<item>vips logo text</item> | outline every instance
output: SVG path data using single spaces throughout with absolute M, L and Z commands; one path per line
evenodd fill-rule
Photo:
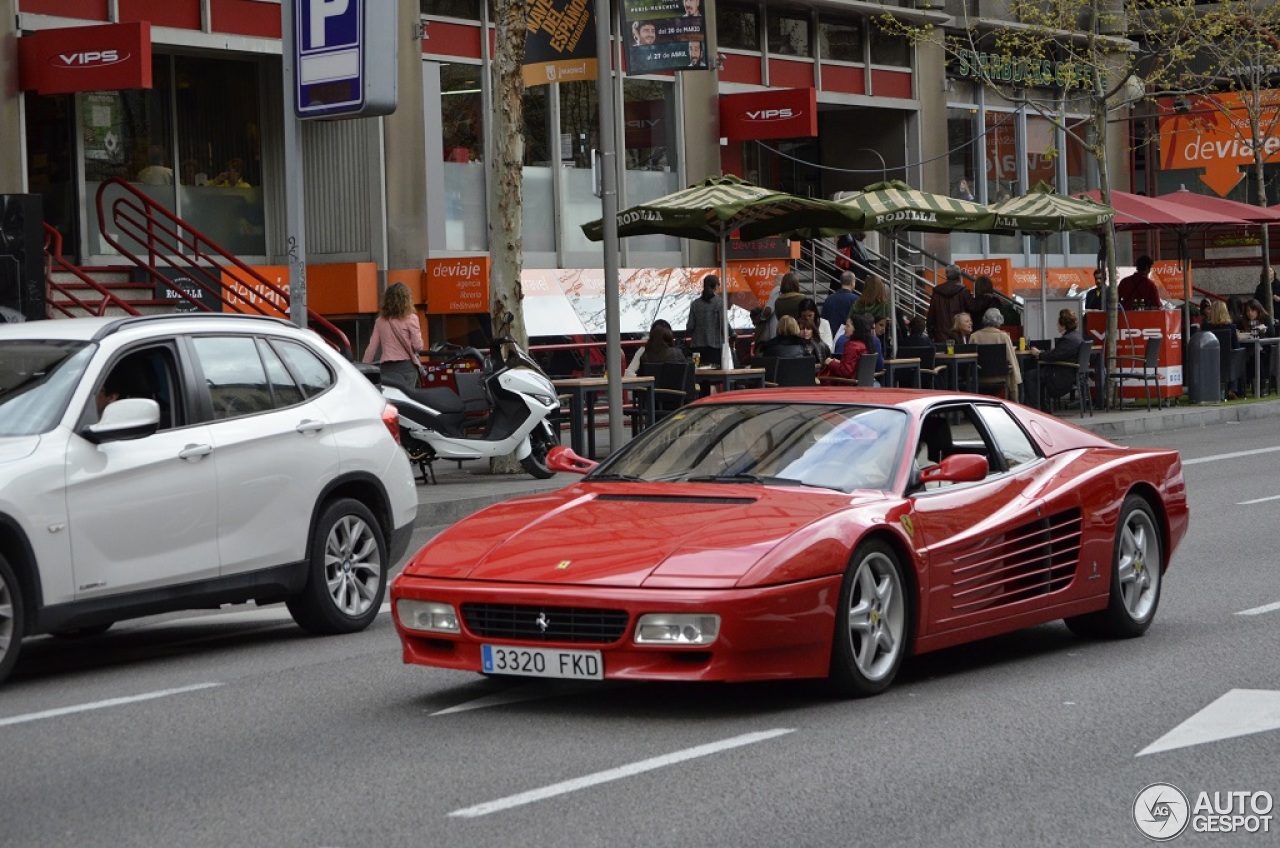
M 748 121 L 759 122 L 763 122 L 789 120 L 800 117 L 803 113 L 788 107 L 769 109 L 747 110 L 743 114 Z
M 131 54 L 121 54 L 117 49 L 83 51 L 72 53 L 59 53 L 52 59 L 53 63 L 69 68 L 91 68 L 107 66 L 121 63 L 128 60 Z

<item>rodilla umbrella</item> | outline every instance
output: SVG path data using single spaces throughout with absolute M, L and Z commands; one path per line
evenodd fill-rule
M 1024 195 L 1004 200 L 992 205 L 991 209 L 996 215 L 996 228 L 1002 230 L 1019 231 L 1035 235 L 1039 243 L 1040 265 L 1039 271 L 1041 302 L 1042 335 L 1048 337 L 1048 326 L 1046 288 L 1046 238 L 1049 233 L 1097 228 L 1104 225 L 1115 216 L 1115 210 L 1091 199 L 1076 198 L 1057 194 L 1053 187 L 1044 182 L 1040 182 Z
M 837 202 L 863 215 L 865 221 L 863 229 L 883 231 L 895 237 L 902 231 L 932 232 L 975 231 L 988 232 L 995 230 L 995 214 L 986 205 L 911 188 L 907 183 L 897 180 L 873 183 L 864 189 Z M 894 276 L 895 261 L 890 263 L 890 305 L 892 341 L 896 345 L 897 327 Z
M 626 208 L 616 214 L 619 237 L 658 234 L 718 243 L 720 248 L 722 291 L 722 364 L 731 368 L 733 359 L 728 329 L 728 287 L 726 243 L 730 233 L 749 226 L 750 238 L 779 234 L 806 227 L 820 227 L 849 231 L 862 229 L 863 221 L 859 211 L 828 201 L 798 196 L 757 186 L 732 175 L 707 177 L 689 188 Z M 603 239 L 603 221 L 599 219 L 582 225 L 583 232 L 592 241 Z

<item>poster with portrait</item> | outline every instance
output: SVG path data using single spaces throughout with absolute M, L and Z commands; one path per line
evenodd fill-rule
M 624 35 L 628 44 L 628 73 L 635 74 L 669 71 L 707 70 L 707 36 L 703 5 L 705 0 L 623 0 L 623 17 Z
M 526 87 L 562 82 L 596 80 L 597 71 L 594 3 L 589 0 L 530 0 L 526 28 L 525 56 L 522 66 L 522 79 Z

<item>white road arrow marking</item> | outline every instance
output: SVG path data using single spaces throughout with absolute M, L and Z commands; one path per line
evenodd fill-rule
M 1276 602 L 1240 611 L 1235 614 L 1239 615 L 1259 615 L 1275 611 L 1280 609 L 1280 602 Z
M 1280 729 L 1280 691 L 1233 689 L 1198 712 L 1137 754 L 1139 756 L 1216 741 Z
M 478 817 L 572 792 L 693 759 L 707 756 L 731 749 L 768 740 L 795 731 L 783 728 L 747 734 L 649 759 L 612 769 L 561 782 L 537 789 L 450 812 L 449 817 Z

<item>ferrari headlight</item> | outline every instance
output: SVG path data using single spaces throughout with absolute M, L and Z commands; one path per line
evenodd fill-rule
M 647 614 L 640 617 L 635 632 L 635 643 L 640 644 L 698 645 L 708 645 L 714 642 L 718 635 L 720 619 L 718 615 L 700 614 Z
M 427 632 L 460 633 L 460 628 L 456 612 L 452 606 L 448 604 L 401 598 L 396 602 L 396 614 L 401 625 L 407 629 Z

